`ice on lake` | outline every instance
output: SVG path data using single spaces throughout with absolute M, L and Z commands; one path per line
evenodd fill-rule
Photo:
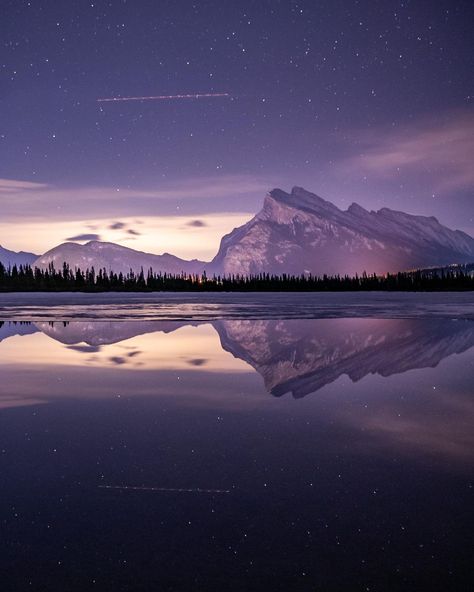
M 196 293 L 182 292 L 176 293 L 161 292 L 157 293 L 0 293 L 0 318 L 21 320 L 89 318 L 94 319 L 111 319 L 210 320 L 221 318 L 248 318 L 252 319 L 366 317 L 389 318 L 437 317 L 474 319 L 474 297 L 472 292 L 422 293 L 380 292 L 361 292 L 255 293 Z

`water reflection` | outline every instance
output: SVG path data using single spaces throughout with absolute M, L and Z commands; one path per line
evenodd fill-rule
M 470 475 L 473 457 L 474 323 L 469 320 L 346 319 L 262 321 L 228 320 L 189 324 L 184 322 L 105 322 L 3 323 L 0 327 L 0 521 L 2 528 L 0 561 L 6 590 L 112 590 L 326 590 L 379 589 L 412 589 L 461 589 L 462 575 L 472 568 L 469 546 Z
M 119 367 L 153 370 L 193 369 L 208 372 L 248 372 L 251 366 L 262 376 L 266 390 L 276 397 L 290 392 L 296 398 L 301 398 L 346 375 L 355 383 L 371 373 L 386 377 L 416 369 L 436 367 L 444 358 L 467 351 L 474 346 L 474 322 L 466 320 L 348 319 L 277 320 L 223 320 L 205 323 L 146 321 L 89 321 L 21 323 L 5 322 L 0 328 L 2 363 L 16 364 L 65 366 L 84 365 L 98 368 Z
M 237 357 L 246 361 L 263 376 L 267 390 L 277 397 L 291 391 L 296 399 L 316 391 L 346 373 L 354 383 L 370 373 L 387 376 L 419 368 L 435 367 L 445 358 L 453 354 L 463 352 L 474 346 L 474 323 L 467 321 L 434 320 L 428 321 L 369 319 L 321 319 L 317 320 L 269 321 L 229 321 L 215 322 L 214 326 L 220 335 L 222 347 Z
M 0 330 L 0 350 L 2 354 L 2 363 L 14 367 L 18 365 L 50 367 L 83 367 L 101 369 L 117 367 L 159 371 L 198 368 L 220 372 L 248 370 L 247 365 L 236 361 L 220 347 L 218 335 L 210 324 L 197 324 L 173 322 L 134 321 L 130 322 L 101 322 L 76 321 L 72 322 L 4 323 Z

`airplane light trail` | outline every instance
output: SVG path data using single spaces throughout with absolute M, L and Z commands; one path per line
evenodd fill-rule
M 162 488 L 156 487 L 134 486 L 122 486 L 104 485 L 100 485 L 97 487 L 102 489 L 117 490 L 123 490 L 146 491 L 158 492 L 201 493 L 224 494 L 231 493 L 230 490 L 212 489 L 208 489 L 194 488 L 190 489 L 180 488 Z
M 195 94 L 188 94 L 166 95 L 151 96 L 123 97 L 119 97 L 101 98 L 97 99 L 97 102 L 116 102 L 137 101 L 160 100 L 190 99 L 211 98 L 226 97 L 230 97 L 230 93 L 197 93 Z

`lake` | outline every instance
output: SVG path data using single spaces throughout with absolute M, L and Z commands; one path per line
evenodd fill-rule
M 140 590 L 240 590 L 469 590 L 474 445 L 474 306 L 472 294 L 357 294 L 103 295 L 0 295 L 0 364 L 0 546 L 2 591 Z

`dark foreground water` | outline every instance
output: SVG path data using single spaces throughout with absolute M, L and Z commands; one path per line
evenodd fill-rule
M 474 399 L 474 322 L 458 315 L 411 315 L 416 318 L 323 318 L 138 321 L 89 320 L 18 322 L 6 320 L 0 328 L 0 568 L 2 592 L 29 590 L 53 591 L 106 590 L 114 591 L 393 590 L 471 590 L 472 482 Z

